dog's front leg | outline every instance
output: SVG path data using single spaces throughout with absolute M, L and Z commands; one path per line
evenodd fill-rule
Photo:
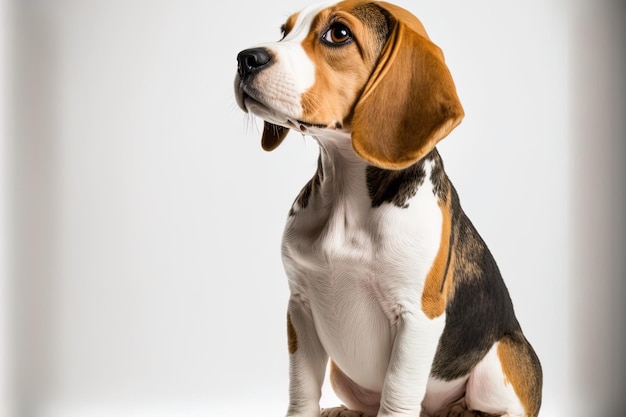
M 290 399 L 287 417 L 320 417 L 320 405 L 321 389 L 324 379 L 328 356 L 322 345 L 316 332 L 311 313 L 300 301 L 292 298 L 289 303 L 287 321 L 288 319 L 288 337 L 290 358 L 289 362 L 290 374 Z
M 431 320 L 420 310 L 415 311 L 404 311 L 399 315 L 395 324 L 396 328 L 396 333 L 389 365 L 385 378 L 378 417 L 421 416 L 421 406 L 425 393 L 430 371 L 440 336 L 446 323 L 443 316 Z

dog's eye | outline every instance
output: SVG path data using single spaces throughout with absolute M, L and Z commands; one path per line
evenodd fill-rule
M 332 24 L 326 32 L 322 36 L 323 41 L 329 44 L 336 45 L 340 45 L 348 43 L 352 38 L 352 34 L 349 28 L 345 25 L 337 22 Z

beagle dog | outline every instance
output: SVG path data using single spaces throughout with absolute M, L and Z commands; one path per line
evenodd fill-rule
M 459 124 L 464 114 L 441 50 L 431 41 L 419 20 L 405 9 L 382 1 L 351 0 L 310 6 L 288 18 L 282 29 L 283 38 L 278 42 L 262 44 L 239 53 L 235 89 L 237 105 L 263 119 L 262 147 L 269 152 L 279 146 L 290 129 L 316 138 L 320 149 L 317 171 L 295 199 L 288 215 L 282 246 L 282 256 L 290 291 L 287 318 L 288 351 L 290 358 L 290 396 L 288 417 L 347 416 L 431 416 L 538 416 L 541 401 L 542 373 L 538 357 L 520 329 L 510 297 L 493 257 L 464 212 L 435 145 Z M 321 388 L 329 362 L 332 387 L 345 406 L 320 411 Z

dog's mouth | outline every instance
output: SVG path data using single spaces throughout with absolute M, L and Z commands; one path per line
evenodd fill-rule
M 292 117 L 276 109 L 267 103 L 262 92 L 249 84 L 242 81 L 237 74 L 235 81 L 235 88 L 236 92 L 235 96 L 237 104 L 244 112 L 253 114 L 270 123 L 286 127 L 300 132 L 304 134 L 309 133 L 311 129 L 324 129 L 329 127 L 329 124 L 307 121 L 296 117 Z
M 237 105 L 246 113 L 250 112 L 250 110 L 247 103 L 256 102 L 260 105 L 263 104 L 257 101 L 248 91 L 245 84 L 238 73 L 235 78 L 234 84 L 235 90 L 235 97 Z
M 244 112 L 253 114 L 271 123 L 282 125 L 286 127 L 293 127 L 285 124 L 289 122 L 289 117 L 269 105 L 264 97 L 263 93 L 250 84 L 245 82 L 240 79 L 238 74 L 235 80 L 235 96 L 237 104 Z

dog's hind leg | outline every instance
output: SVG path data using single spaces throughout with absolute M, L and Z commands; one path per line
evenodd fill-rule
M 467 383 L 465 401 L 468 409 L 506 417 L 537 417 L 541 403 L 542 375 L 541 367 L 535 353 L 520 331 L 505 336 L 495 343 L 487 354 L 476 366 L 472 371 Z

